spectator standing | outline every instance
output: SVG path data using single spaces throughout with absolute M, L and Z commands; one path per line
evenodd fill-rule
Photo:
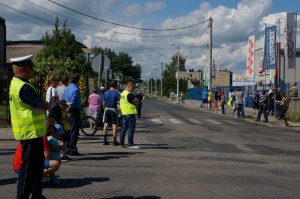
M 134 145 L 134 135 L 136 123 L 136 117 L 137 111 L 135 106 L 139 103 L 139 100 L 135 98 L 133 94 L 131 92 L 133 91 L 134 87 L 134 83 L 130 80 L 126 85 L 126 89 L 122 92 L 120 100 L 120 106 L 122 114 L 122 125 L 120 133 L 120 142 L 121 146 L 124 146 L 125 135 L 127 130 L 128 130 L 128 142 L 129 148 L 133 149 L 137 149 L 141 147 Z
M 282 98 L 282 96 L 279 88 L 277 88 L 275 89 L 274 98 L 275 103 L 274 106 L 274 112 L 277 118 L 278 116 L 279 118 L 280 112 L 280 105 Z
M 268 108 L 268 96 L 264 89 L 261 95 L 260 94 L 259 109 L 256 121 L 260 122 L 261 117 L 262 113 L 264 116 L 265 122 L 268 122 L 268 112 L 267 114 Z
M 79 81 L 80 79 L 80 75 L 78 74 L 72 74 L 71 77 L 70 82 L 71 82 L 69 86 L 65 89 L 64 93 L 64 97 L 66 101 L 69 106 L 67 110 L 66 110 L 69 114 L 70 132 L 70 136 L 67 148 L 67 153 L 70 155 L 76 156 L 77 155 L 81 155 L 78 151 L 77 147 L 77 143 L 79 134 L 80 122 L 80 112 L 81 108 L 80 99 L 80 92 L 78 86 Z
M 282 99 L 280 104 L 281 108 L 281 117 L 283 120 L 283 126 L 285 127 L 289 126 L 286 115 L 289 107 L 290 97 L 287 97 L 285 93 L 283 93 Z
M 243 101 L 244 95 L 243 90 L 242 92 L 240 88 L 238 88 L 235 93 L 231 94 L 234 96 L 235 96 L 235 100 L 237 108 L 237 117 L 239 118 L 243 117 L 242 118 L 246 117 L 244 115 L 244 105 Z
M 225 99 L 224 92 L 221 92 L 220 95 L 220 100 L 221 108 L 222 112 L 220 113 L 225 114 Z
M 270 115 L 270 112 L 272 116 L 274 113 L 275 100 L 274 99 L 275 89 L 271 89 L 268 94 L 268 115 Z
M 105 92 L 104 95 L 104 112 L 103 119 L 104 127 L 103 125 L 104 141 L 104 145 L 108 145 L 109 143 L 107 140 L 107 133 L 108 125 L 111 124 L 112 124 L 113 132 L 113 137 L 114 141 L 113 144 L 114 146 L 118 146 L 119 144 L 117 141 L 117 131 L 118 117 L 117 113 L 118 103 L 120 100 L 120 94 L 118 91 L 118 86 L 116 81 L 111 81 L 110 84 L 110 89 Z
M 212 100 L 212 93 L 209 89 L 208 92 L 208 96 L 207 100 L 208 98 L 207 106 L 207 110 L 209 110 L 211 106 Z
M 47 88 L 46 97 L 46 101 L 49 103 L 50 107 L 50 111 L 47 112 L 47 116 L 50 118 L 52 118 L 58 123 L 60 123 L 61 119 L 61 110 L 59 104 L 59 100 L 57 91 L 56 87 L 57 88 L 59 82 L 59 78 L 57 76 L 53 75 L 52 74 L 49 78 L 49 87 Z
M 46 132 L 46 122 L 45 111 L 49 109 L 49 104 L 42 99 L 37 93 L 34 87 L 28 81 L 34 77 L 34 72 L 32 60 L 33 55 L 23 56 L 25 57 L 11 58 L 10 61 L 12 62 L 14 75 L 11 82 L 9 94 L 12 129 L 15 139 L 19 141 L 22 146 L 22 162 L 18 176 L 17 189 L 17 199 L 29 198 L 30 194 L 34 198 L 45 198 L 42 194 L 42 188 L 41 184 L 43 173 L 44 164 L 43 143 L 43 137 Z
M 256 92 L 254 96 L 252 97 L 253 109 L 253 114 L 256 114 L 256 111 L 260 110 L 259 109 L 259 101 L 260 97 L 259 92 L 257 89 Z
M 141 91 L 138 90 L 137 94 L 136 94 L 135 98 L 139 99 L 140 102 L 137 106 L 136 104 L 137 111 L 137 115 L 139 119 L 141 116 L 142 104 L 145 98 L 143 94 L 142 95 Z
M 64 100 L 64 91 L 66 87 L 67 87 L 69 82 L 69 78 L 66 76 L 65 76 L 61 79 L 61 83 L 58 87 L 57 85 L 57 95 L 59 99 L 59 101 Z
M 202 94 L 202 98 L 203 108 L 209 109 L 208 108 L 208 92 L 205 88 L 205 90 L 203 90 Z

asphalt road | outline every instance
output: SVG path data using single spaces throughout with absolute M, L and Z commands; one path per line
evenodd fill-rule
M 296 199 L 300 198 L 300 133 L 286 128 L 274 128 L 238 119 L 195 110 L 188 106 L 171 104 L 148 98 L 144 103 L 142 117 L 138 122 L 135 137 L 135 141 L 142 149 L 131 149 L 112 146 L 102 146 L 103 140 L 99 132 L 94 136 L 81 136 L 78 145 L 80 151 L 84 156 L 72 157 L 72 161 L 62 164 L 61 168 L 57 174 L 61 180 L 61 185 L 55 187 L 44 181 L 44 195 L 48 198 L 106 198 L 137 199 L 148 198 L 152 199 L 165 198 L 177 199 L 196 198 L 211 199 L 218 198 L 239 199 L 244 198 Z M 15 198 L 16 192 L 16 176 L 11 168 L 11 164 L 16 142 L 7 140 L 0 143 L 0 199 Z

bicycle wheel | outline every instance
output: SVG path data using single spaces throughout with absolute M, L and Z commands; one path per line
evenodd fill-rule
M 80 125 L 81 132 L 86 135 L 90 135 L 89 136 L 93 135 L 97 132 L 98 128 L 98 124 L 96 120 L 92 117 L 90 116 L 86 116 L 82 118 Z

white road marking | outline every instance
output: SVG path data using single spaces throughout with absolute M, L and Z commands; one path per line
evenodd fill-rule
M 242 124 L 228 120 L 223 120 L 226 122 L 234 125 L 238 125 L 238 126 L 242 125 Z
M 203 119 L 206 121 L 214 124 L 221 125 L 222 123 L 214 120 L 212 119 Z
M 155 119 L 150 119 L 150 121 L 154 123 L 160 124 L 164 123 L 159 119 L 157 119 L 153 118 Z
M 171 121 L 173 123 L 178 124 L 182 124 L 183 122 L 177 119 L 172 118 L 167 120 Z

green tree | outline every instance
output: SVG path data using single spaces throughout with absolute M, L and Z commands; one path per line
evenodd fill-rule
M 51 74 L 66 75 L 73 73 L 84 73 L 88 70 L 85 66 L 85 58 L 82 49 L 83 45 L 76 41 L 76 39 L 70 28 L 67 27 L 66 20 L 61 28 L 59 25 L 59 20 L 57 19 L 51 36 L 47 32 L 42 38 L 43 42 L 44 40 L 45 48 L 39 53 L 38 53 L 35 59 L 35 68 L 36 72 L 40 75 L 45 76 L 49 75 L 49 71 L 51 71 Z
M 176 75 L 178 63 L 178 56 L 176 53 L 171 59 L 170 63 L 166 64 L 165 65 L 165 69 L 163 73 L 164 78 L 163 79 L 163 86 L 164 84 L 163 90 L 163 94 L 165 95 L 170 93 L 171 92 L 177 92 L 177 84 Z M 179 57 L 179 71 L 186 71 L 185 66 L 186 58 L 181 55 Z M 187 90 L 187 84 L 186 80 L 180 80 L 179 83 L 179 90 L 185 93 Z
M 96 54 L 103 54 L 107 56 L 110 60 L 110 65 L 113 72 L 113 73 L 124 76 L 123 77 L 123 82 L 130 80 L 137 82 L 141 82 L 141 66 L 138 64 L 133 65 L 132 57 L 128 54 L 124 52 L 121 52 L 118 54 L 114 51 L 108 48 L 103 49 L 100 47 L 95 47 L 92 51 Z

